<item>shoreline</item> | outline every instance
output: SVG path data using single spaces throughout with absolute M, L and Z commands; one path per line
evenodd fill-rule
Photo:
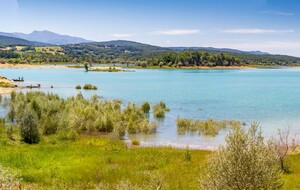
M 106 70 L 110 68 L 121 69 L 197 69 L 201 70 L 201 69 L 205 70 L 214 69 L 248 69 L 265 68 L 267 69 L 282 68 L 282 66 L 276 66 L 250 65 L 244 65 L 240 66 L 219 66 L 211 67 L 207 66 L 185 67 L 171 67 L 163 66 L 165 67 L 153 66 L 146 67 L 136 66 L 128 66 L 130 67 L 122 66 L 115 66 L 117 67 L 109 66 L 93 66 L 89 68 L 103 70 L 101 69 Z M 81 64 L 76 64 L 72 65 L 66 64 L 12 64 L 6 63 L 4 64 L 0 64 L 0 68 L 39 68 L 44 69 L 42 68 L 49 69 L 58 69 L 75 68 L 82 69 L 85 67 Z M 300 66 L 285 66 L 288 68 L 299 68 Z
M 14 81 L 3 76 L 0 76 L 0 85 L 1 83 L 0 90 L 0 95 L 5 94 L 10 94 L 10 93 L 19 89 L 18 87 L 14 87 Z

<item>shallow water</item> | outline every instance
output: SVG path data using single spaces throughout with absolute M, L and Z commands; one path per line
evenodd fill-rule
M 117 73 L 101 72 L 86 72 L 82 69 L 0 69 L 0 76 L 5 76 L 11 78 L 24 77 L 27 84 L 42 84 L 42 90 L 57 93 L 64 97 L 75 95 L 80 92 L 74 88 L 78 84 L 83 85 L 89 83 L 99 86 L 97 91 L 87 91 L 81 90 L 84 96 L 88 97 L 94 94 L 101 96 L 106 99 L 122 99 L 125 103 L 129 101 L 139 103 L 146 100 L 152 103 L 162 100 L 166 102 L 171 111 L 168 113 L 163 121 L 159 121 L 160 125 L 157 135 L 130 135 L 131 140 L 136 138 L 141 140 L 144 145 L 166 145 L 181 146 L 192 145 L 199 148 L 209 148 L 224 143 L 224 137 L 227 131 L 223 131 L 216 137 L 212 138 L 189 134 L 190 135 L 177 135 L 176 130 L 176 119 L 178 116 L 202 119 L 212 118 L 216 119 L 239 120 L 243 121 L 249 124 L 256 121 L 260 123 L 264 132 L 267 136 L 275 135 L 278 128 L 285 128 L 289 126 L 294 134 L 300 134 L 300 69 L 288 68 L 290 69 L 250 69 L 206 70 L 190 70 L 186 69 L 180 70 L 139 69 L 134 72 L 121 72 Z M 53 85 L 53 90 L 49 87 Z

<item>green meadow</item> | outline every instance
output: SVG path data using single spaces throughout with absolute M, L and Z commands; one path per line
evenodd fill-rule
M 67 141 L 59 140 L 55 135 L 42 138 L 39 144 L 31 145 L 20 142 L 16 134 L 14 134 L 15 140 L 8 139 L 4 128 L 1 128 L 0 147 L 0 164 L 4 167 L 16 172 L 21 180 L 22 188 L 39 189 L 117 189 L 120 184 L 126 182 L 134 185 L 138 187 L 142 187 L 148 182 L 162 184 L 163 189 L 198 189 L 201 176 L 210 155 L 214 152 L 203 150 L 197 150 L 177 149 L 169 147 L 127 147 L 122 140 L 113 140 L 107 135 L 98 135 L 93 136 L 81 135 L 74 141 Z M 283 189 L 300 189 L 300 154 L 293 154 L 288 156 L 288 165 L 291 173 L 284 174 L 282 180 L 284 183 Z

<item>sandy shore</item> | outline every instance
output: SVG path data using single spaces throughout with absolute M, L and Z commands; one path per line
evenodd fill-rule
M 17 90 L 19 88 L 14 87 L 0 87 L 0 94 L 9 94 L 13 91 Z M 5 77 L 0 76 L 0 83 L 3 84 L 7 84 L 9 86 L 9 85 L 12 86 L 14 85 L 14 82 L 11 80 Z
M 6 88 L 0 87 L 0 94 L 9 94 L 14 91 L 18 90 L 20 88 Z

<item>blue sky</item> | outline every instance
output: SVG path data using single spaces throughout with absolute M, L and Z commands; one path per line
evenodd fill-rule
M 296 0 L 0 0 L 0 32 L 20 32 L 29 33 L 35 30 L 49 30 L 57 33 L 83 37 L 87 39 L 99 41 L 118 39 L 125 39 L 163 46 L 206 46 L 230 48 L 245 50 L 258 50 L 281 54 L 300 56 L 300 1 Z

